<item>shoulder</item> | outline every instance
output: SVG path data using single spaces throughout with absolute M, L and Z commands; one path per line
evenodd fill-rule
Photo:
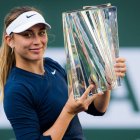
M 26 103 L 24 102 L 31 104 L 33 104 L 34 100 L 33 99 L 35 98 L 33 93 L 32 95 L 32 90 L 25 84 L 23 83 L 25 82 L 10 81 L 8 81 L 5 86 L 4 89 L 4 103 L 9 104 L 11 103 L 11 106 L 15 101 L 15 103 L 17 102 L 24 103 L 22 102 Z
M 33 108 L 35 103 L 35 98 L 34 96 L 26 85 L 23 84 L 25 83 L 15 82 L 7 82 L 4 89 L 4 103 L 3 101 L 5 113 L 8 115 L 7 113 L 11 113 L 9 114 L 10 116 L 12 112 L 16 112 L 22 109 L 27 108 Z
M 53 67 L 55 67 L 59 69 L 63 69 L 61 65 L 56 61 L 48 57 L 45 57 L 44 60 L 45 61 L 45 65 L 49 65 Z
M 7 81 L 7 82 L 4 88 L 4 98 L 8 97 L 9 99 L 9 97 L 12 98 L 16 96 L 17 97 L 21 96 L 25 96 L 26 95 L 27 96 L 29 94 L 25 94 L 29 92 L 28 89 L 24 83 L 13 81 Z

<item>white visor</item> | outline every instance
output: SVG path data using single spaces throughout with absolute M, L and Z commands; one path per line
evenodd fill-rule
M 10 24 L 6 29 L 6 32 L 9 36 L 12 32 L 17 33 L 19 33 L 24 31 L 37 24 L 42 23 L 46 25 L 47 27 L 47 28 L 51 29 L 51 27 L 45 20 L 42 15 L 35 11 L 30 11 L 26 12 L 20 15 L 12 22 Z

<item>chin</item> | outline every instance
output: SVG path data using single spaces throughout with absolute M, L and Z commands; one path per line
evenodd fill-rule
M 43 57 L 39 57 L 41 58 L 34 58 L 31 60 L 35 61 L 39 61 L 43 60 Z
M 33 56 L 29 58 L 26 58 L 31 61 L 38 61 L 43 60 L 43 56 Z

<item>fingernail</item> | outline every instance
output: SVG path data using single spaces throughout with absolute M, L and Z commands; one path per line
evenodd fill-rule
M 90 85 L 90 89 L 92 89 L 94 86 L 95 85 Z

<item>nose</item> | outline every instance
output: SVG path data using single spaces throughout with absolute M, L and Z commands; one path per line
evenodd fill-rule
M 33 40 L 33 44 L 36 45 L 37 45 L 41 43 L 41 39 L 39 35 L 35 34 Z

